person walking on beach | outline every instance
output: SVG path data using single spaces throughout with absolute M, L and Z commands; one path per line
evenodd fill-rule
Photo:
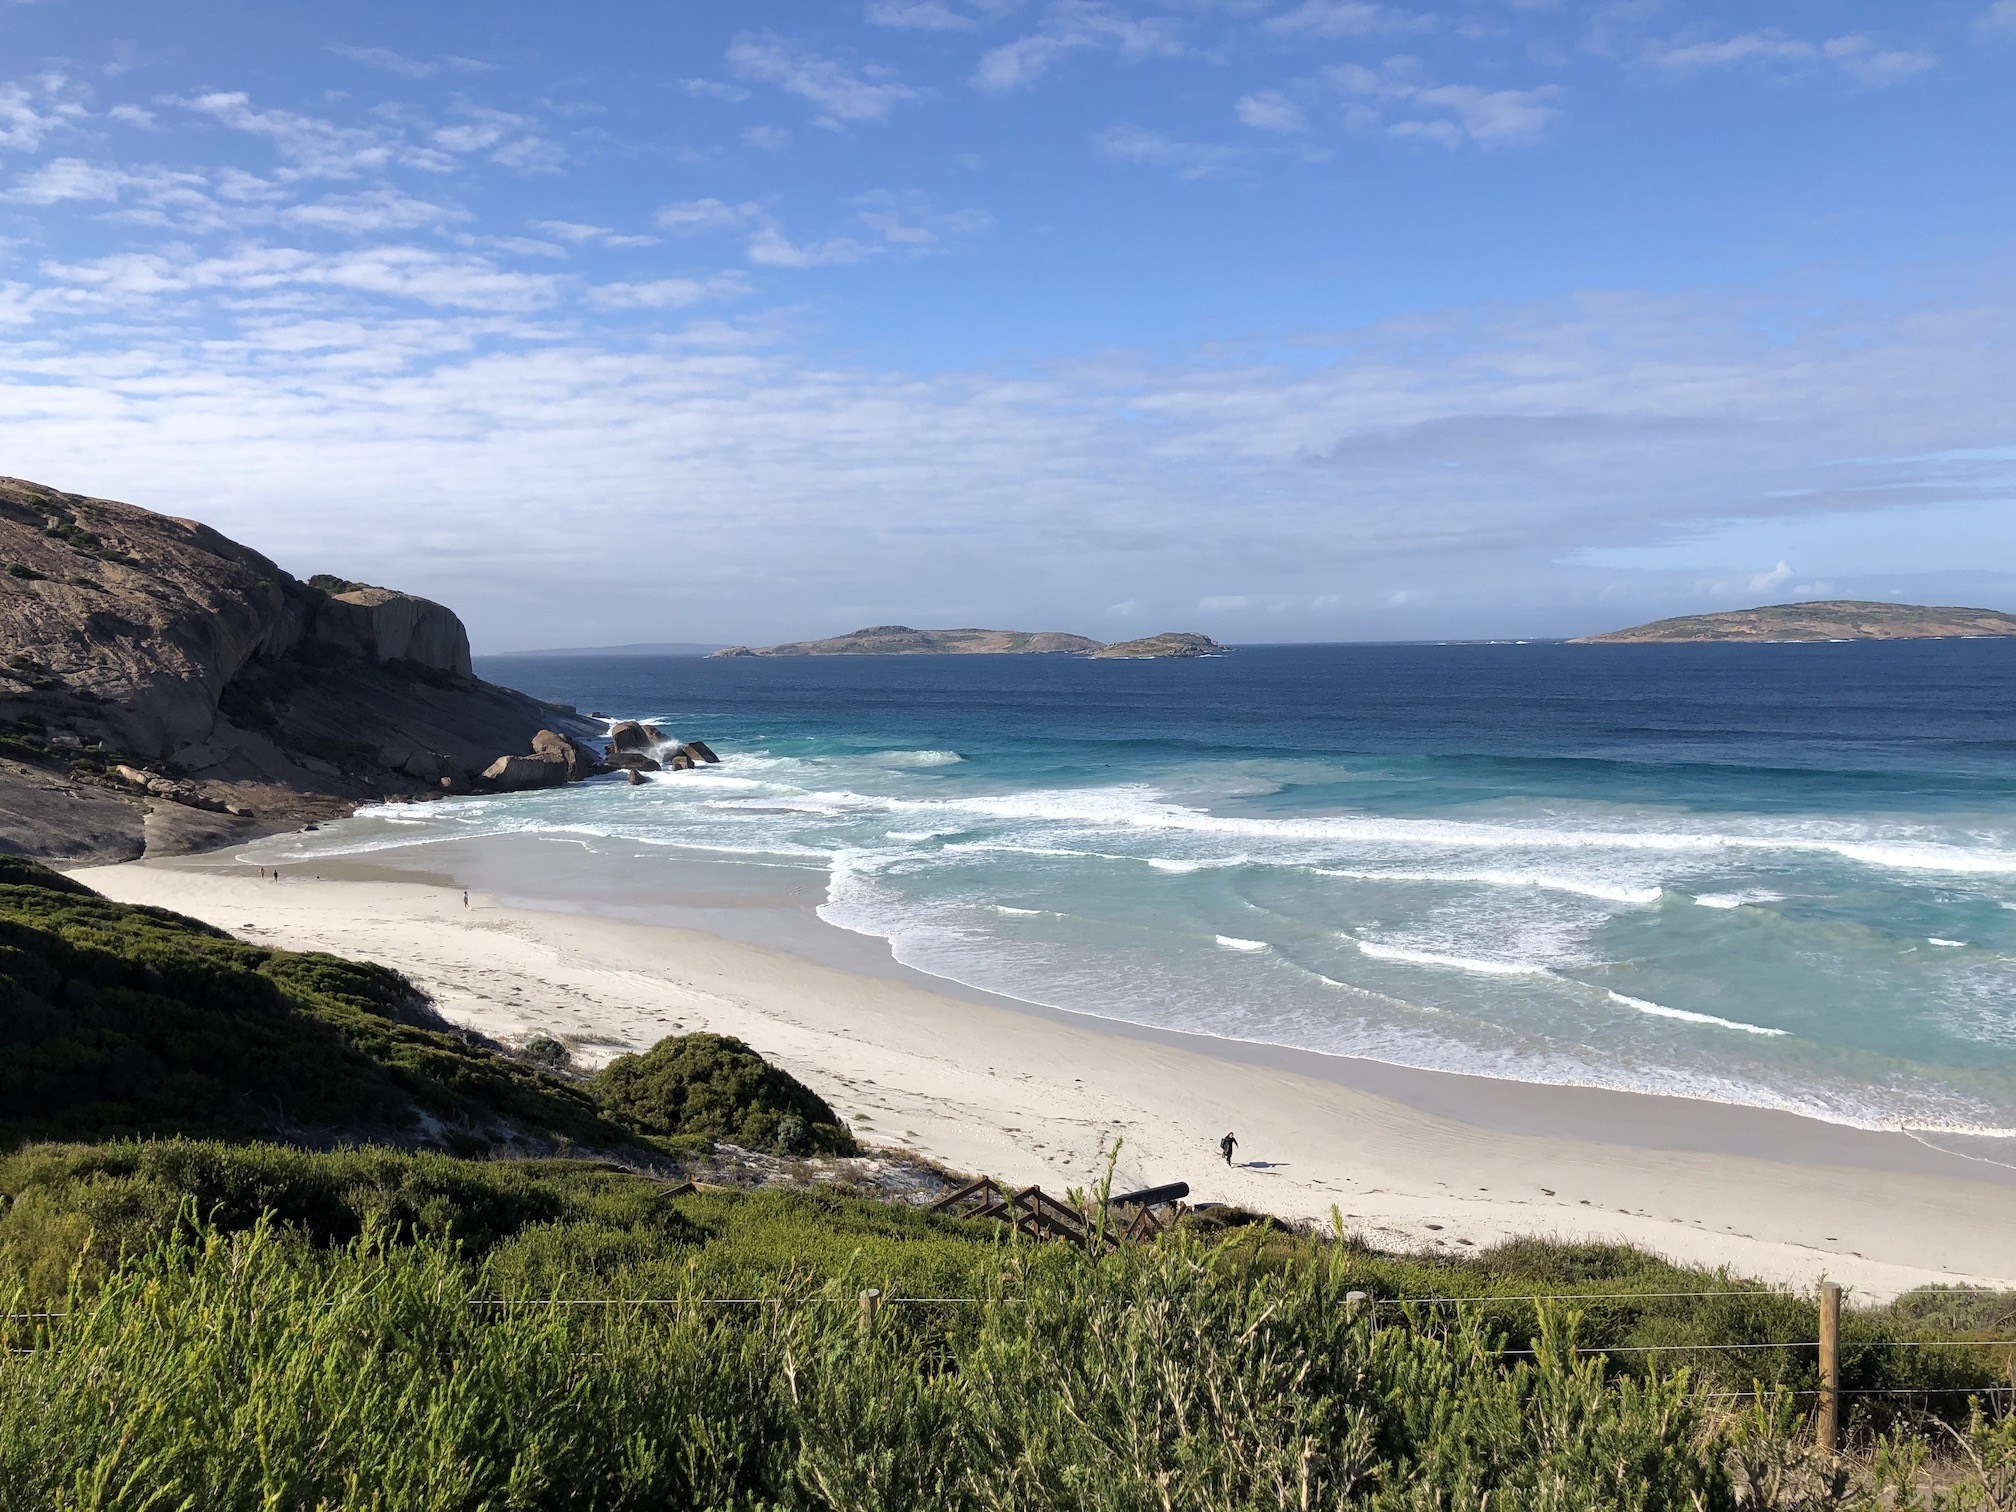
M 462 892 L 462 904 L 466 910 L 469 906 L 469 895 L 466 889 Z
M 1220 1140 L 1220 1149 L 1229 1168 L 1233 1163 L 1233 1156 L 1237 1143 L 1236 1134 L 1229 1132 Z

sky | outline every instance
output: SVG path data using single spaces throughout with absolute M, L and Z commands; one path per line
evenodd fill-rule
M 1188 628 L 1240 642 L 1565 635 L 1758 602 L 1849 596 L 2016 608 L 2016 0 L 787 0 L 289 5 L 223 0 L 0 0 L 0 472 L 207 521 L 301 575 L 324 571 L 434 596 L 462 612 L 479 652 L 646 641 L 771 642 L 883 623 L 1069 630 L 1106 639 Z

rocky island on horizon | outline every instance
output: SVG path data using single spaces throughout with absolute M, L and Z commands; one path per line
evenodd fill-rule
M 1835 600 L 1765 606 L 1740 610 L 1670 618 L 1611 632 L 1571 639 L 1570 644 L 1791 642 L 1940 638 L 2016 637 L 2016 615 L 1980 608 L 1911 605 L 1877 601 Z
M 1178 658 L 1220 653 L 1229 649 L 1207 636 L 1191 632 L 1173 632 L 1112 644 L 1065 632 L 1031 632 L 970 628 L 925 631 L 904 625 L 880 625 L 820 640 L 789 642 L 765 647 L 729 646 L 711 653 L 713 657 L 876 655 L 1065 654 L 1107 658 Z

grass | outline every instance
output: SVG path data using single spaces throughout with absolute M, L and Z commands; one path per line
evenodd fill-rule
M 1702 1394 L 1687 1371 L 1630 1371 L 1572 1349 L 1585 1335 L 1574 1310 L 1552 1307 L 1525 1331 L 1534 1353 L 1507 1360 L 1489 1316 L 1472 1309 L 1433 1322 L 1345 1305 L 1382 1262 L 1342 1244 L 1307 1245 L 1291 1264 L 1247 1265 L 1236 1243 L 1181 1236 L 1097 1258 L 851 1200 L 756 1194 L 677 1199 L 659 1242 L 689 1259 L 656 1277 L 658 1299 L 771 1296 L 775 1305 L 557 1306 L 585 1277 L 515 1266 L 551 1218 L 475 1247 L 369 1219 L 350 1238 L 323 1245 L 269 1216 L 229 1232 L 185 1217 L 157 1242 L 69 1289 L 60 1316 L 42 1317 L 20 1291 L 0 1332 L 0 1509 L 193 1507 L 1178 1509 L 1360 1507 L 1382 1512 L 1495 1507 L 1710 1512 L 1741 1507 L 2005 1507 L 2016 1493 L 2016 1441 L 2009 1424 L 1963 1412 L 1950 1441 L 1974 1456 L 1933 1495 L 1922 1441 L 1895 1435 L 1845 1471 L 1821 1461 L 1786 1395 L 1738 1411 Z M 977 1301 L 886 1306 L 872 1334 L 860 1326 L 857 1290 L 890 1279 L 909 1249 L 949 1258 L 955 1269 L 910 1276 Z M 575 1213 L 613 1203 L 644 1229 L 627 1193 L 592 1182 Z M 526 1171 L 528 1193 L 556 1173 Z M 557 1254 L 590 1258 L 576 1237 Z

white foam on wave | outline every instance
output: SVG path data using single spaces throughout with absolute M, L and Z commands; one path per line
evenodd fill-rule
M 1965 948 L 1968 943 L 1964 941 L 1939 937 L 1928 937 L 1928 943 L 1934 946 L 1948 948 Z
M 1754 888 L 1696 895 L 1692 900 L 1696 905 L 1713 909 L 1731 910 L 1740 907 L 1778 901 L 1782 901 L 1785 895 L 1771 890 Z
M 1614 1002 L 1651 1016 L 1729 1029 L 1766 1037 L 1786 1037 L 1788 1031 L 1723 1018 L 1712 1015 L 1669 1007 L 1609 990 L 1608 997 Z
M 882 804 L 897 812 L 961 811 L 1004 820 L 1048 821 L 1140 830 L 1352 845 L 1375 843 L 1434 848 L 1643 852 L 1695 856 L 1745 851 L 1825 853 L 1886 869 L 1985 874 L 2016 873 L 2016 851 L 1916 841 L 1875 841 L 1793 831 L 1750 834 L 1697 831 L 1585 829 L 1357 815 L 1312 816 L 1292 819 L 1218 815 L 1169 803 L 1148 786 L 1136 784 L 1103 788 L 929 799 L 867 799 L 848 792 L 847 800 Z
M 1360 952 L 1372 958 L 1408 964 L 1423 965 L 1493 976 L 1553 976 L 1549 967 L 1531 963 L 1488 960 L 1424 951 L 1365 940 L 1348 935 L 1339 936 L 1355 945 Z
M 1271 948 L 1268 942 L 1245 939 L 1220 934 L 1214 936 L 1216 943 L 1221 947 L 1232 950 L 1246 952 L 1266 951 Z
M 1157 870 L 1177 874 L 1188 874 L 1202 871 L 1238 867 L 1248 864 L 1248 858 L 1243 855 L 1212 859 L 1183 859 L 1156 857 L 1146 858 L 1148 867 Z
M 913 768 L 942 766 L 962 763 L 965 759 L 958 751 L 926 749 L 922 750 L 900 750 L 876 752 L 864 758 L 876 765 Z
M 1045 910 L 1021 908 L 998 903 L 994 905 L 997 911 L 1005 915 L 1016 916 L 1036 917 L 1046 915 L 1049 911 Z
M 1658 885 L 1633 886 L 1560 876 L 1548 873 L 1493 870 L 1473 871 L 1401 871 L 1316 867 L 1311 870 L 1317 875 L 1349 880 L 1440 883 L 1462 883 L 1563 892 L 1605 901 L 1636 905 L 1656 904 L 1665 890 Z

